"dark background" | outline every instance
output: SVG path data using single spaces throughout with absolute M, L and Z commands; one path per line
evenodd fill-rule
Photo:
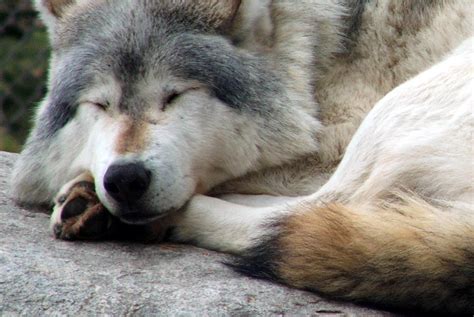
M 39 20 L 29 0 L 0 0 L 0 150 L 14 152 L 19 152 L 28 133 L 33 117 L 35 107 L 44 95 L 46 90 L 47 65 L 49 56 L 49 51 L 46 30 Z

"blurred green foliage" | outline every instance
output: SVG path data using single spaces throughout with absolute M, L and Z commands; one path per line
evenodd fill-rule
M 47 35 L 44 28 L 39 22 L 29 0 L 0 0 L 0 150 L 15 152 L 19 151 L 28 133 L 35 106 L 45 93 L 45 85 L 47 73 L 47 65 L 49 53 Z

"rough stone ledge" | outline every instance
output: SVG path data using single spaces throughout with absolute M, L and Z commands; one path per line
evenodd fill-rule
M 59 241 L 52 238 L 48 229 L 48 215 L 16 207 L 8 196 L 8 180 L 16 155 L 0 151 L 0 316 L 40 316 L 63 315 L 85 316 L 98 315 L 125 316 L 133 315 L 140 316 L 158 315 L 173 316 L 335 316 L 396 316 L 389 313 L 371 310 L 353 305 L 328 301 L 320 298 L 313 294 L 238 275 L 221 264 L 226 255 L 189 246 L 171 245 L 150 245 L 110 242 L 92 243 Z

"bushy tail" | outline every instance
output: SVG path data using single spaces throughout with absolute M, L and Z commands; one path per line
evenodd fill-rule
M 272 232 L 244 255 L 234 267 L 239 271 L 255 277 L 268 278 L 299 288 L 310 290 L 336 298 L 372 304 L 395 309 L 411 309 L 428 312 L 455 313 L 474 313 L 474 224 L 472 210 L 450 206 L 448 211 L 407 195 L 391 203 L 382 203 L 375 206 L 354 206 L 338 204 L 325 205 L 310 203 L 299 206 L 297 210 L 272 225 Z

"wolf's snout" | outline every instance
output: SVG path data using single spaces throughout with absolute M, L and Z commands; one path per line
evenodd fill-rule
M 142 197 L 149 187 L 151 179 L 151 172 L 145 168 L 145 166 L 141 163 L 128 163 L 126 164 L 116 164 L 112 165 L 108 168 L 104 177 L 104 187 L 109 195 L 115 200 L 120 203 L 132 203 L 137 201 L 141 197 Z

